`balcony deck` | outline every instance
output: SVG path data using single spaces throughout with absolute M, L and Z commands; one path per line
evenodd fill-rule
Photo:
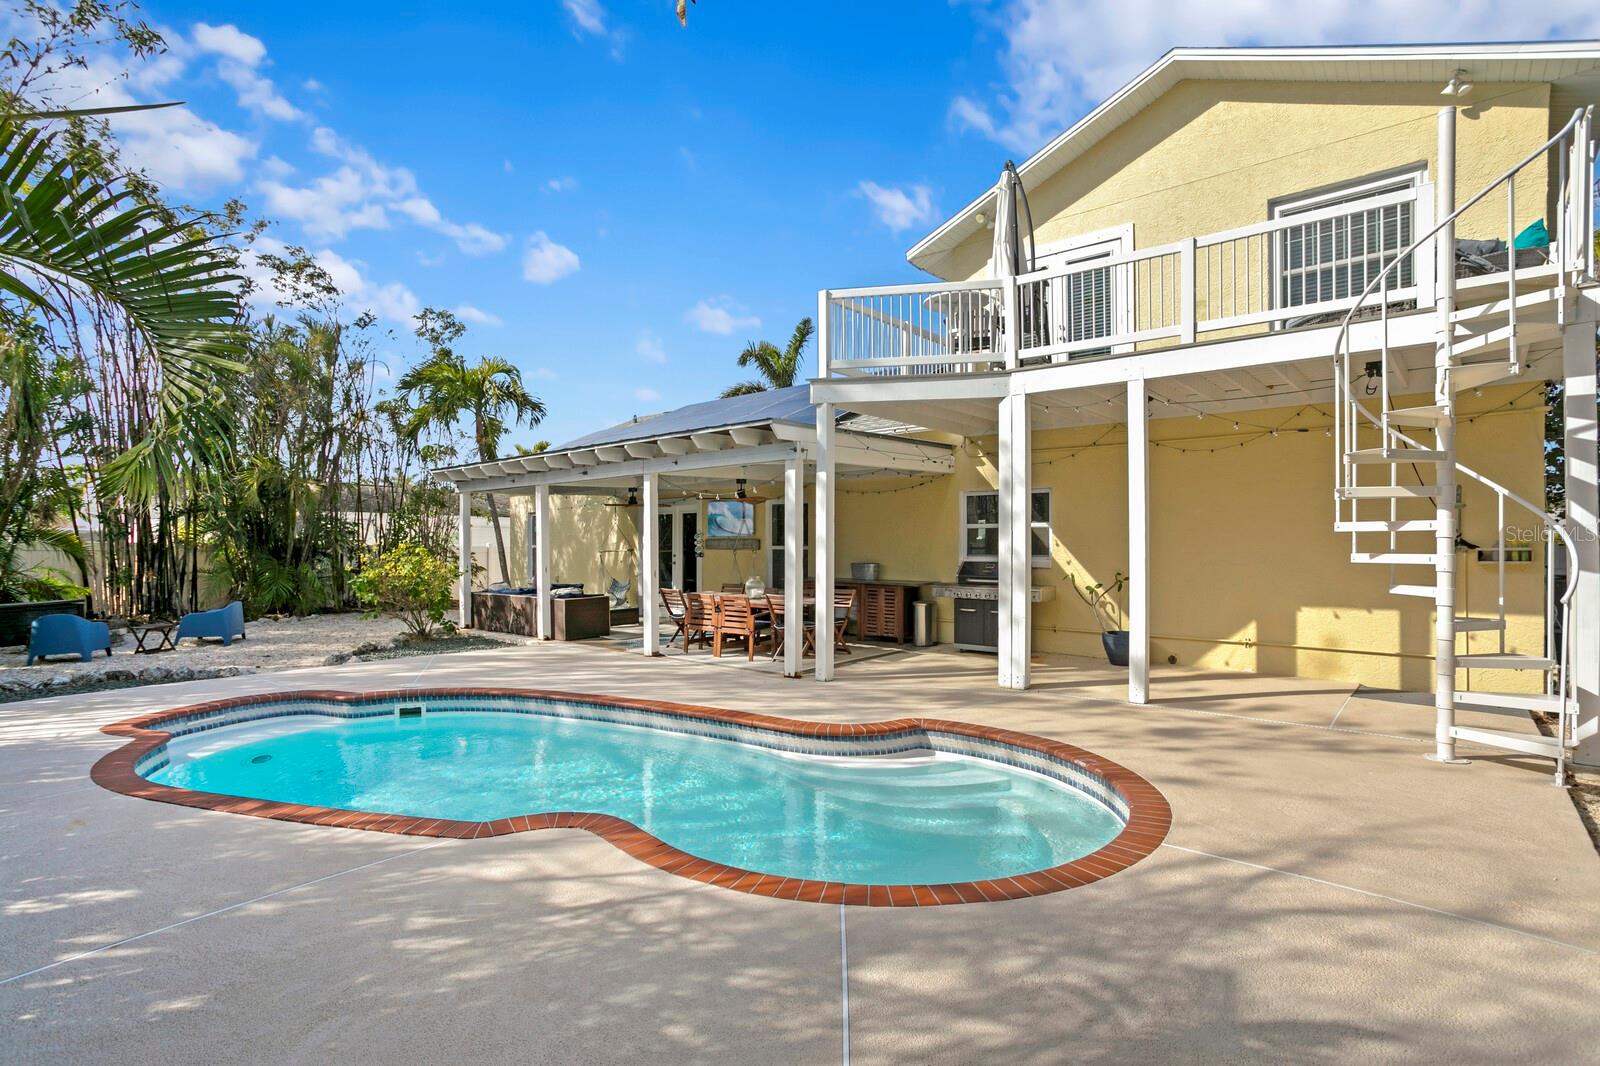
M 813 399 L 959 433 L 993 433 L 995 400 L 1008 393 L 1078 392 L 1071 406 L 1045 412 L 1041 427 L 1117 420 L 1116 410 L 1096 411 L 1094 400 L 1120 397 L 1129 378 L 1145 378 L 1155 399 L 1180 407 L 1202 405 L 1207 414 L 1332 399 L 1332 357 L 1344 317 L 1368 282 L 1432 226 L 1431 186 L 1414 189 L 1132 252 L 1048 268 L 1021 277 L 831 290 L 820 292 L 821 376 L 813 385 Z M 1484 315 L 1502 314 L 1515 293 L 1524 379 L 1560 376 L 1557 312 L 1564 283 L 1558 247 L 1542 255 L 1524 253 L 1456 281 L 1458 309 L 1481 308 Z M 1379 290 L 1387 316 L 1367 312 L 1351 324 L 1351 352 L 1378 352 L 1387 344 L 1395 383 L 1421 393 L 1431 389 L 1438 320 L 1434 312 L 1434 256 L 1429 242 L 1391 274 L 1399 284 Z

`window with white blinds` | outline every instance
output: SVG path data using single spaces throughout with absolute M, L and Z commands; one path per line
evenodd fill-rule
M 1414 240 L 1414 203 L 1408 202 L 1361 209 L 1360 202 L 1414 187 L 1420 174 L 1383 181 L 1363 181 L 1343 190 L 1281 201 L 1274 210 L 1277 218 L 1349 204 L 1351 213 L 1287 228 L 1277 235 L 1277 306 L 1296 307 L 1356 296 Z M 1406 288 L 1415 283 L 1413 262 L 1409 256 L 1390 276 L 1391 288 Z

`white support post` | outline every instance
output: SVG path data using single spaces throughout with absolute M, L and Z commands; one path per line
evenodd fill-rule
M 1197 243 L 1194 237 L 1184 239 L 1180 255 L 1180 289 L 1178 303 L 1181 330 L 1180 344 L 1195 344 L 1197 327 L 1196 282 Z
M 818 682 L 832 681 L 834 674 L 834 650 L 830 632 L 834 591 L 835 463 L 834 404 L 822 402 L 816 406 L 817 432 L 814 515 L 815 525 L 813 548 L 815 555 L 815 621 L 816 625 L 815 676 Z
M 1019 368 L 1022 351 L 1021 320 L 1021 312 L 1018 279 L 1013 275 L 1002 279 L 1002 305 L 1005 336 L 1003 357 L 1005 366 L 1009 371 Z
M 642 653 L 649 658 L 659 654 L 658 571 L 658 481 L 655 472 L 642 475 L 638 562 L 639 572 L 640 619 L 643 632 Z
M 1591 291 L 1579 297 L 1577 308 L 1563 331 L 1565 492 L 1569 534 L 1573 537 L 1578 556 L 1577 574 L 1568 574 L 1568 582 L 1578 582 L 1571 603 L 1567 638 L 1570 642 L 1569 666 L 1577 696 L 1580 723 L 1600 715 L 1600 482 L 1600 447 L 1597 443 L 1596 409 L 1597 391 L 1594 339 L 1597 319 L 1600 315 L 1600 302 Z M 1600 735 L 1580 741 L 1570 761 L 1577 766 L 1600 767 Z
M 1129 634 L 1129 702 L 1140 706 L 1148 702 L 1150 657 L 1149 586 L 1149 470 L 1148 397 L 1145 379 L 1129 380 L 1127 388 L 1128 484 L 1128 605 L 1127 627 Z
M 1435 373 L 1435 402 L 1450 416 L 1438 423 L 1435 448 L 1447 457 L 1437 465 L 1438 496 L 1435 501 L 1436 534 L 1435 547 L 1435 751 L 1428 758 L 1443 763 L 1458 763 L 1452 731 L 1455 723 L 1456 633 L 1455 629 L 1456 493 L 1454 394 L 1451 386 L 1455 298 L 1454 223 L 1445 224 L 1435 238 L 1435 267 L 1437 335 Z M 1448 104 L 1438 112 L 1438 172 L 1435 183 L 1436 219 L 1447 219 L 1455 210 L 1456 108 Z
M 1017 391 L 1002 398 L 999 407 L 998 501 L 999 509 L 998 618 L 998 684 L 1005 689 L 1023 690 L 1029 688 L 1031 639 L 1031 457 L 1028 396 Z
M 536 597 L 536 631 L 538 639 L 553 639 L 553 603 L 551 594 L 550 539 L 551 528 L 550 513 L 550 491 L 548 485 L 538 485 L 534 493 L 534 523 L 533 568 Z
M 803 455 L 798 451 L 785 465 L 784 488 L 784 527 L 782 532 L 784 548 L 784 564 L 783 581 L 787 607 L 784 614 L 784 676 L 794 678 L 800 676 L 804 648 L 803 639 L 804 616 L 803 599 L 804 566 L 803 547 L 804 501 Z
M 470 628 L 472 621 L 472 546 L 471 519 L 471 494 L 463 488 L 458 495 L 459 519 L 458 564 L 460 568 L 458 579 L 458 623 L 461 628 Z

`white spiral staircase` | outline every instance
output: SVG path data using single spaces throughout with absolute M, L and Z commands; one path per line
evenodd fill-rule
M 1530 343 L 1560 337 L 1570 291 L 1595 282 L 1592 254 L 1594 149 L 1591 143 L 1592 108 L 1578 111 L 1545 145 L 1455 209 L 1447 198 L 1436 215 L 1443 220 L 1392 260 L 1366 287 L 1343 322 L 1335 352 L 1336 530 L 1350 535 L 1352 563 L 1390 568 L 1390 593 L 1435 601 L 1436 760 L 1455 761 L 1455 740 L 1555 759 L 1557 785 L 1566 784 L 1566 759 L 1576 744 L 1600 731 L 1600 717 L 1582 721 L 1571 675 L 1569 611 L 1579 572 L 1575 545 L 1564 520 L 1456 460 L 1456 399 L 1460 394 L 1519 377 Z M 1499 190 L 1505 192 L 1508 250 L 1516 233 L 1516 175 L 1546 158 L 1551 153 L 1558 171 L 1553 269 L 1519 269 L 1510 251 L 1505 289 L 1477 286 L 1458 307 L 1455 276 L 1455 220 Z M 1391 396 L 1397 359 L 1390 346 L 1390 291 L 1396 269 L 1416 254 L 1435 255 L 1437 332 L 1432 404 L 1394 407 Z M 1474 615 L 1460 610 L 1456 595 L 1458 546 L 1456 484 L 1461 478 L 1479 484 L 1493 494 L 1499 524 L 1494 552 L 1499 583 L 1495 612 Z M 1545 546 L 1544 645 L 1538 654 L 1508 648 L 1505 574 L 1508 518 L 1535 526 Z M 1550 735 L 1456 725 L 1456 708 L 1527 718 L 1530 711 L 1555 716 Z M 1537 692 L 1477 691 L 1471 682 L 1479 671 L 1532 673 L 1540 678 Z M 1454 112 L 1441 113 L 1439 182 L 1444 189 L 1454 184 Z M 1568 581 L 1558 590 L 1553 563 L 1557 549 L 1566 553 Z M 1377 332 L 1378 343 L 1352 352 L 1356 328 Z M 1457 670 L 1467 670 L 1468 685 L 1457 689 Z

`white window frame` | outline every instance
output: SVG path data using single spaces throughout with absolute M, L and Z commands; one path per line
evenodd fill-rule
M 967 533 L 970 528 L 993 528 L 997 530 L 996 537 L 998 541 L 998 490 L 970 490 L 959 493 L 959 557 L 961 562 L 974 561 L 998 561 L 998 554 L 974 554 L 969 552 Z M 1046 498 L 1046 518 L 1042 521 L 1030 521 L 1030 530 L 1042 531 L 1046 552 L 1044 556 L 1032 555 L 1030 564 L 1033 569 L 1044 569 L 1051 566 L 1052 560 L 1050 553 L 1053 542 L 1053 490 L 1047 487 L 1031 489 L 1033 495 L 1044 494 Z M 968 499 L 981 496 L 996 497 L 997 523 L 971 523 L 967 521 Z
M 1353 212 L 1358 209 L 1361 201 L 1409 189 L 1416 191 L 1427 186 L 1427 164 L 1422 161 L 1405 166 L 1275 198 L 1268 202 L 1269 217 L 1274 220 L 1290 219 L 1294 216 L 1332 206 L 1350 206 Z M 1287 265 L 1282 261 L 1281 241 L 1276 239 L 1272 243 L 1271 291 L 1273 307 L 1291 310 L 1301 304 L 1287 304 L 1282 297 L 1282 283 Z M 1413 202 L 1412 239 L 1416 236 L 1419 221 L 1417 204 Z M 1420 263 L 1412 261 L 1412 283 L 1416 284 L 1421 271 Z M 1307 299 L 1304 304 L 1316 303 Z
M 773 515 L 776 509 L 783 506 L 785 501 L 781 499 L 767 500 L 765 517 L 768 536 L 768 543 L 765 551 L 767 587 L 777 589 L 780 576 L 774 558 L 774 553 L 783 550 L 785 542 L 784 532 Z M 805 499 L 802 508 L 803 520 L 801 525 L 802 563 L 802 581 L 811 580 L 811 545 L 810 541 L 811 519 L 811 500 Z

